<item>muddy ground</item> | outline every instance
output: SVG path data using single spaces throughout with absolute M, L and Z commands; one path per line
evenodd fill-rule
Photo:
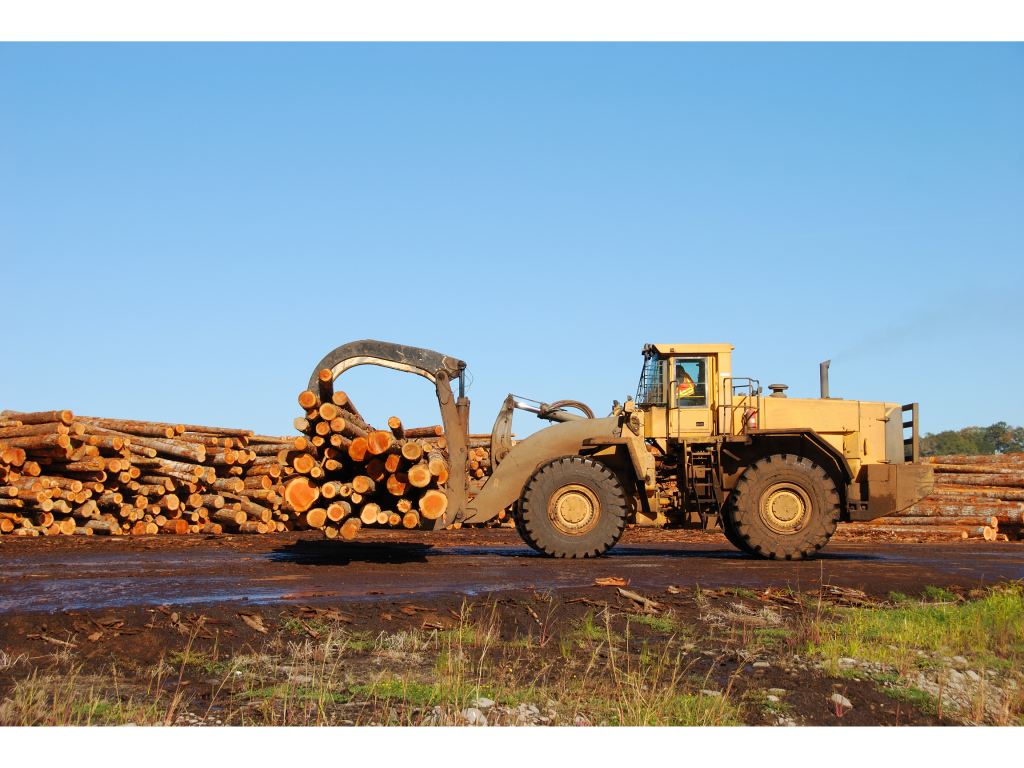
M 895 590 L 913 596 L 942 587 L 948 595 L 966 595 L 985 586 L 1024 578 L 1024 548 L 1017 544 L 929 543 L 835 540 L 818 559 L 802 563 L 772 563 L 743 556 L 715 533 L 630 530 L 609 557 L 581 562 L 544 560 L 522 545 L 514 531 L 490 529 L 432 533 L 376 532 L 348 545 L 318 535 L 8 539 L 0 547 L 0 652 L 0 701 L 6 701 L 8 722 L 32 719 L 10 708 L 30 679 L 89 681 L 91 697 L 116 677 L 115 700 L 147 701 L 167 724 L 309 723 L 312 675 L 296 671 L 303 664 L 331 665 L 330 681 L 323 677 L 315 722 L 339 724 L 459 724 L 478 718 L 494 724 L 614 724 L 637 708 L 620 706 L 672 679 L 673 695 L 710 723 L 733 722 L 755 725 L 934 725 L 966 722 L 925 698 L 905 695 L 911 673 L 855 658 L 829 663 L 805 655 L 809 628 L 845 606 L 887 604 Z M 475 681 L 475 695 L 458 701 L 423 693 L 456 658 L 477 673 L 451 677 L 453 691 Z M 267 701 L 282 684 L 306 686 L 302 716 Z M 621 577 L 628 592 L 653 601 L 650 605 L 594 580 Z M 963 681 L 965 666 L 944 657 L 952 675 Z
M 915 595 L 926 586 L 960 585 L 968 587 L 1024 578 L 1024 544 L 975 541 L 914 543 L 836 537 L 816 559 L 800 562 L 775 562 L 755 559 L 736 551 L 719 533 L 636 529 L 627 530 L 621 541 L 605 558 L 571 561 L 544 559 L 523 544 L 513 529 L 476 529 L 434 532 L 370 531 L 352 543 L 325 540 L 319 532 L 250 536 L 59 537 L 38 539 L 0 538 L 0 611 L 54 611 L 171 603 L 196 606 L 226 601 L 245 601 L 251 604 L 306 600 L 366 600 L 381 596 L 483 595 L 532 588 L 563 590 L 589 587 L 597 577 L 612 575 L 628 578 L 634 586 L 660 591 L 670 584 L 682 587 L 791 587 L 799 591 L 825 582 L 883 595 L 893 590 Z

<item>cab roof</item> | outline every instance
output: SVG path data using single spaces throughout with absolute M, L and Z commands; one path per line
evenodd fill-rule
M 718 354 L 731 352 L 734 348 L 731 344 L 655 344 L 651 346 L 661 355 L 684 354 Z

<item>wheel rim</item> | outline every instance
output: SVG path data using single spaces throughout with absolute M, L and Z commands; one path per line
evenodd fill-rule
M 601 515 L 601 506 L 596 494 L 587 487 L 579 484 L 570 484 L 560 487 L 550 498 L 548 504 L 548 516 L 553 526 L 562 533 L 572 536 L 579 536 L 587 533 L 595 527 Z
M 803 529 L 809 522 L 812 507 L 807 493 L 797 485 L 790 483 L 778 483 L 769 487 L 762 496 L 760 505 L 760 516 L 765 525 L 774 532 L 785 535 L 794 534 Z

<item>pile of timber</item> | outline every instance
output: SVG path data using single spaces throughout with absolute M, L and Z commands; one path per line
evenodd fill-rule
M 263 437 L 247 430 L 79 416 L 66 410 L 36 413 L 0 412 L 0 534 L 28 536 L 49 535 L 230 533 L 264 533 L 318 527 L 319 517 L 288 503 L 284 496 L 290 476 L 297 473 L 286 461 L 310 447 L 307 437 Z
M 406 428 L 399 417 L 388 418 L 388 430 L 377 429 L 366 423 L 346 393 L 333 390 L 333 373 L 326 369 L 318 373 L 318 391 L 303 390 L 297 399 L 304 414 L 295 419 L 294 426 L 307 442 L 303 448 L 281 454 L 279 460 L 284 470 L 294 475 L 284 483 L 283 493 L 285 505 L 306 515 L 307 525 L 322 529 L 328 538 L 354 539 L 363 526 L 418 528 L 433 528 L 448 508 L 447 484 L 451 470 L 442 426 Z
M 936 456 L 923 458 L 922 462 L 931 464 L 934 470 L 935 486 L 931 494 L 920 502 L 895 515 L 868 522 L 843 526 L 847 530 L 889 531 L 897 535 L 916 533 L 942 533 L 958 538 L 978 538 L 986 541 L 1020 539 L 1024 516 L 1024 453 L 984 456 Z

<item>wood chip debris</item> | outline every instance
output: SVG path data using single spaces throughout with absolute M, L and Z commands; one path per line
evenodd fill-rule
M 620 587 L 617 591 L 621 595 L 632 601 L 646 613 L 656 615 L 660 615 L 663 609 L 659 603 L 644 597 L 635 592 L 624 589 Z
M 621 577 L 601 577 L 595 579 L 593 586 L 607 586 L 624 587 L 629 585 L 631 581 Z
M 238 613 L 237 615 L 248 625 L 256 631 L 263 634 L 267 634 L 268 629 L 264 626 L 262 617 L 258 614 L 250 613 Z

